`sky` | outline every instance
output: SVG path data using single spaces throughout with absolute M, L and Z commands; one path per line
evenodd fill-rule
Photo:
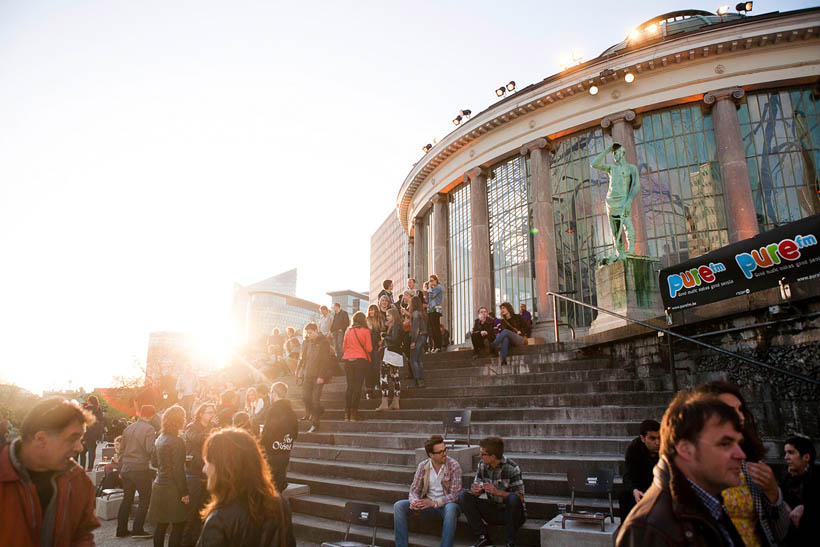
M 578 51 L 586 61 L 625 38 L 630 29 L 657 15 L 687 7 L 715 11 L 718 6 L 695 1 L 590 1 L 580 4 L 550 1 L 323 1 L 313 2 L 174 0 L 0 1 L 0 338 L 0 382 L 13 382 L 30 390 L 108 385 L 114 375 L 136 376 L 134 361 L 145 361 L 149 331 L 172 330 L 193 333 L 217 350 L 229 343 L 229 314 L 233 282 L 247 284 L 298 267 L 298 297 L 329 304 L 328 290 L 368 290 L 370 236 L 395 208 L 398 190 L 426 144 L 447 135 L 460 108 L 480 112 L 497 100 L 493 90 L 513 79 L 520 89 L 560 71 L 559 58 Z M 810 7 L 811 1 L 755 1 L 753 14 Z

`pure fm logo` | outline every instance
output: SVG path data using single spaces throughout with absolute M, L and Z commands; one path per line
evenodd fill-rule
M 812 233 L 805 236 L 798 235 L 793 238 L 786 238 L 777 243 L 766 245 L 750 252 L 742 252 L 735 255 L 735 260 L 746 279 L 752 279 L 754 271 L 760 268 L 769 268 L 787 261 L 793 262 L 801 257 L 800 249 L 816 245 L 818 240 Z M 669 294 L 671 298 L 675 298 L 681 290 L 712 283 L 717 280 L 717 275 L 727 271 L 723 263 L 711 263 L 707 265 L 702 265 L 677 274 L 670 275 L 667 279 Z

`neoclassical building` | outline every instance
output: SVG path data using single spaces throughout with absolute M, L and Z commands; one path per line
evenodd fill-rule
M 723 16 L 692 10 L 656 16 L 596 58 L 510 94 L 459 126 L 424 154 L 404 180 L 397 198 L 397 216 L 411 240 L 412 272 L 418 280 L 436 272 L 446 287 L 445 317 L 456 342 L 462 342 L 479 305 L 498 308 L 500 302 L 525 303 L 543 319 L 553 316 L 546 291 L 558 291 L 595 305 L 595 267 L 606 251 L 609 231 L 605 208 L 606 174 L 590 168 L 590 160 L 614 140 L 625 146 L 627 160 L 639 167 L 642 190 L 633 205 L 637 252 L 657 258 L 663 268 L 820 211 L 817 167 L 820 162 L 820 7 L 797 11 L 759 15 L 728 14 Z M 583 333 L 594 317 L 590 309 L 560 304 L 560 319 Z

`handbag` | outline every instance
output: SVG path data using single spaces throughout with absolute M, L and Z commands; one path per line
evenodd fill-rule
M 402 354 L 393 351 L 388 349 L 385 349 L 383 360 L 383 362 L 396 367 L 404 367 L 404 358 Z

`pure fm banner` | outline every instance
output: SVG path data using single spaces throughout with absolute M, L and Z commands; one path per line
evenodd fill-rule
M 675 311 L 778 286 L 781 280 L 785 283 L 820 283 L 820 215 L 814 215 L 697 257 L 688 261 L 663 269 L 660 273 L 659 284 L 665 308 Z

